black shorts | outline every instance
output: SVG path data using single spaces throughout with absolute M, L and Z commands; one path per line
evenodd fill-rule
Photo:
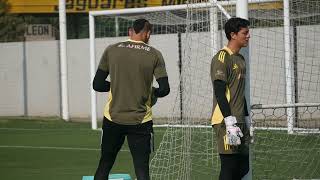
M 153 129 L 153 122 L 149 121 L 145 123 L 136 125 L 123 125 L 115 123 L 111 121 L 104 117 L 103 121 L 101 147 L 102 156 L 107 156 L 111 154 L 117 154 L 124 142 L 126 135 L 130 150 L 132 155 L 137 157 L 142 156 L 150 155 L 150 153 L 154 150 Z

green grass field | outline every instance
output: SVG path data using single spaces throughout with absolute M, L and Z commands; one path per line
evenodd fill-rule
M 82 176 L 94 174 L 99 158 L 100 131 L 92 131 L 89 123 L 68 123 L 61 120 L 38 120 L 12 119 L 0 118 L 0 179 L 9 180 L 81 180 Z M 320 140 L 319 135 L 294 135 L 290 136 L 283 132 L 279 131 L 256 131 L 256 142 L 253 147 L 254 154 L 253 159 L 253 179 L 288 179 L 299 178 L 303 179 L 320 178 Z M 135 179 L 131 156 L 126 143 L 125 143 L 117 158 L 116 162 L 111 173 L 128 173 Z M 155 148 L 158 148 L 165 130 L 164 128 L 155 128 Z M 215 169 L 209 177 L 191 176 L 196 180 L 216 179 Z M 210 170 L 211 167 L 195 167 L 194 172 L 199 172 L 206 168 Z M 205 174 L 211 174 L 210 171 Z
M 0 179 L 9 180 L 58 180 L 81 180 L 82 176 L 87 175 L 93 175 L 99 158 L 100 131 L 92 131 L 89 123 L 68 123 L 61 121 L 48 121 L 0 120 Z M 133 167 L 126 143 L 119 154 L 115 165 L 112 171 L 114 173 L 129 173 L 134 176 Z

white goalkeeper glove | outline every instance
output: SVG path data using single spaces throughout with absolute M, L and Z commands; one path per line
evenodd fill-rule
M 226 126 L 226 144 L 232 145 L 236 146 L 241 144 L 241 139 L 239 138 L 243 137 L 243 134 L 240 128 L 236 125 L 237 121 L 235 117 L 233 116 L 227 116 L 229 117 L 225 117 L 224 119 Z

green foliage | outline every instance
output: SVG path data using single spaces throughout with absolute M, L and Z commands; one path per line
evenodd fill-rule
M 23 40 L 23 37 L 25 29 L 25 24 L 23 18 L 19 15 L 12 14 L 8 14 L 7 12 L 10 6 L 6 0 L 1 0 L 0 3 L 0 42 L 20 41 Z
M 7 1 L 8 0 L 0 0 L 0 16 L 4 15 L 5 13 L 5 11 L 6 13 L 9 7 Z

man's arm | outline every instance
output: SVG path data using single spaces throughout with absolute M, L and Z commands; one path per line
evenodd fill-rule
M 224 117 L 224 121 L 226 126 L 226 143 L 232 145 L 240 145 L 241 141 L 240 137 L 243 137 L 243 134 L 240 128 L 236 125 L 237 121 L 235 117 L 231 115 L 231 110 L 225 94 L 226 90 L 226 84 L 224 81 L 220 80 L 215 80 L 214 83 L 214 89 L 217 101 L 217 102 Z
M 245 115 L 244 113 L 245 116 L 249 116 L 249 114 L 247 106 L 246 98 L 244 98 L 244 111 Z
M 98 69 L 95 75 L 93 82 L 93 88 L 95 91 L 102 92 L 108 92 L 110 89 L 110 82 L 106 81 L 106 79 L 109 74 L 109 73 L 102 70 L 98 68 Z
M 170 92 L 170 88 L 168 80 L 168 77 L 162 77 L 155 80 L 158 82 L 159 85 L 159 88 L 155 88 L 154 93 L 155 96 L 158 97 L 163 97 L 169 94 Z
M 154 96 L 157 97 L 163 97 L 169 94 L 170 90 L 168 79 L 168 77 L 165 66 L 165 62 L 161 53 L 161 52 L 156 50 L 157 59 L 156 59 L 155 63 L 154 72 L 154 76 L 159 85 L 159 88 L 155 88 L 154 91 Z
M 225 94 L 226 90 L 226 83 L 224 81 L 220 80 L 214 80 L 213 85 L 214 83 L 214 90 L 215 96 L 217 100 L 217 102 L 219 106 L 223 116 L 226 117 L 231 116 L 231 110 Z

